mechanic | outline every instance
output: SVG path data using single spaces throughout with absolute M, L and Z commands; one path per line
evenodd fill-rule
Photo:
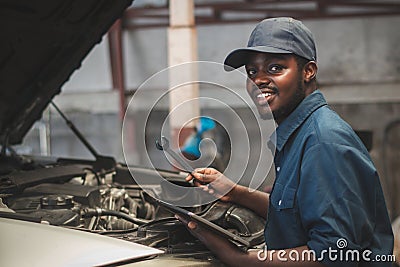
M 229 192 L 220 198 L 223 201 L 230 201 L 247 207 L 266 219 L 265 234 L 266 248 L 263 255 L 258 251 L 243 252 L 226 240 L 203 228 L 194 222 L 177 216 L 220 260 L 230 266 L 278 266 L 282 265 L 297 266 L 391 266 L 392 262 L 380 262 L 374 261 L 378 255 L 389 256 L 393 251 L 393 236 L 379 177 L 366 148 L 349 125 L 330 109 L 318 87 L 316 79 L 317 69 L 315 45 L 311 31 L 301 22 L 292 18 L 281 18 L 264 19 L 255 28 L 251 34 L 247 47 L 232 51 L 225 60 L 226 70 L 233 70 L 244 65 L 248 76 L 246 88 L 256 105 L 261 117 L 266 119 L 270 109 L 278 126 L 274 134 L 276 138 L 276 151 L 274 160 L 276 171 L 276 177 L 271 194 L 259 191 L 249 191 L 246 187 L 236 184 L 213 168 L 199 168 L 193 175 L 186 178 L 189 182 L 194 176 L 197 180 L 207 183 L 213 182 L 212 188 L 194 181 L 196 185 L 213 194 L 232 188 Z

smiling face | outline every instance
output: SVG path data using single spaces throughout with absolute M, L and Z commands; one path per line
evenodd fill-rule
M 306 85 L 310 80 L 309 63 L 300 69 L 297 61 L 294 55 L 290 54 L 282 54 L 260 53 L 256 52 L 251 54 L 248 63 L 246 64 L 247 80 L 247 91 L 252 98 L 256 105 L 261 117 L 265 119 L 269 118 L 268 114 L 272 111 L 275 121 L 279 124 L 293 111 L 304 98 L 312 92 Z M 315 72 L 311 74 L 315 77 Z M 315 66 L 314 62 L 311 63 Z M 268 109 L 268 104 L 270 109 Z

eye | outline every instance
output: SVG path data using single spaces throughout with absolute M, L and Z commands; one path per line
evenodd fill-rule
M 284 68 L 283 66 L 277 64 L 273 64 L 268 67 L 268 71 L 271 73 L 277 73 L 281 72 Z
M 256 74 L 256 70 L 251 68 L 252 69 L 247 69 L 247 73 L 248 77 L 252 77 Z

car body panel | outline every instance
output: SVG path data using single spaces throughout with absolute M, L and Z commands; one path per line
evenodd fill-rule
M 0 266 L 17 266 L 21 267 L 26 266 L 57 266 L 61 267 L 74 266 L 94 266 L 110 264 L 115 264 L 122 261 L 144 258 L 164 253 L 163 251 L 143 245 L 101 235 L 38 223 L 28 222 L 4 218 L 0 218 L 0 249 L 1 253 L 0 262 Z

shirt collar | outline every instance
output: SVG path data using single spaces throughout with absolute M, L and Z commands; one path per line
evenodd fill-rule
M 271 141 L 276 141 L 276 150 L 281 151 L 283 147 L 286 143 L 289 138 L 296 130 L 314 111 L 323 106 L 327 105 L 326 101 L 320 90 L 316 90 L 305 98 L 287 118 L 278 126 L 271 139 Z

